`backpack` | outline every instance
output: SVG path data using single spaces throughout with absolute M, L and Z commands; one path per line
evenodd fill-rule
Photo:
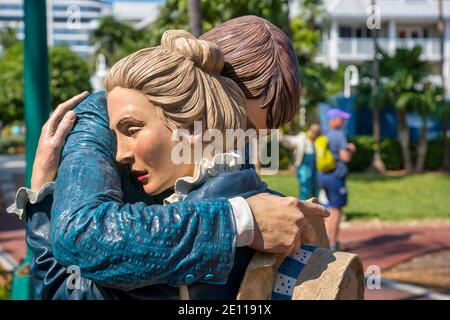
M 316 166 L 318 171 L 325 173 L 332 171 L 336 168 L 337 164 L 336 160 L 331 152 L 329 148 L 329 141 L 327 136 L 323 135 L 317 137 L 314 143 L 315 147 L 316 155 Z

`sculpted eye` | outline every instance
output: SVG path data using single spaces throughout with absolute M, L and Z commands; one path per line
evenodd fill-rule
M 130 136 L 135 136 L 141 129 L 142 128 L 136 127 L 129 127 L 127 131 Z

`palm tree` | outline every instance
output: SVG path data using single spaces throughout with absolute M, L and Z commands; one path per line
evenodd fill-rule
M 188 0 L 188 7 L 189 19 L 190 29 L 191 31 L 194 36 L 198 37 L 203 33 L 202 24 L 202 16 L 200 4 L 200 0 Z
M 442 166 L 442 170 L 446 171 L 450 170 L 449 143 L 447 135 L 449 124 L 450 108 L 449 104 L 445 102 L 447 97 L 446 90 L 446 78 L 444 72 L 445 34 L 445 21 L 443 11 L 443 0 L 439 0 L 439 14 L 437 30 L 438 30 L 440 42 L 440 66 L 441 76 L 442 96 L 444 102 L 441 107 L 440 114 L 442 121 L 443 137 L 444 141 L 443 145 L 444 149 L 444 157 Z
M 424 79 L 429 73 L 429 64 L 421 59 L 422 49 L 419 45 L 411 49 L 404 48 L 400 48 L 391 56 L 384 51 L 380 50 L 383 57 L 380 66 L 380 73 L 385 77 L 386 81 L 384 85 L 383 92 L 388 100 L 396 107 L 397 113 L 399 138 L 403 155 L 404 167 L 407 172 L 411 172 L 413 169 L 410 148 L 409 130 L 407 122 L 407 112 L 421 110 L 423 104 L 426 99 L 417 95 L 421 92 L 417 88 L 423 85 Z
M 125 47 L 128 42 L 131 42 L 139 36 L 137 31 L 133 29 L 130 25 L 121 22 L 112 17 L 108 16 L 101 19 L 98 28 L 93 33 L 91 37 L 91 42 L 97 46 L 96 55 L 101 54 L 105 56 L 107 64 L 110 66 L 118 59 L 118 53 Z
M 419 173 L 423 172 L 428 148 L 428 120 L 431 114 L 436 111 L 436 106 L 437 90 L 431 87 L 432 86 L 428 83 L 424 86 L 419 86 L 420 89 L 414 89 L 401 94 L 396 102 L 396 107 L 403 110 L 411 109 L 421 116 L 421 126 L 417 151 L 417 157 L 415 171 Z
M 377 171 L 383 174 L 386 170 L 383 160 L 381 158 L 381 153 L 380 149 L 381 137 L 380 110 L 377 97 L 379 93 L 378 94 L 379 80 L 379 65 L 378 54 L 379 50 L 378 39 L 378 31 L 376 28 L 372 30 L 372 36 L 374 48 L 374 58 L 372 64 L 371 98 L 372 116 L 372 121 L 373 133 L 375 144 L 375 149 L 373 158 L 372 163 L 372 167 Z M 376 0 L 371 1 L 372 6 L 376 6 Z

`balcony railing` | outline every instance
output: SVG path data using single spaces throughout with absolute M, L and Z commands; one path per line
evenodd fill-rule
M 369 60 L 374 58 L 374 47 L 373 40 L 369 38 L 340 38 L 338 41 L 338 59 L 343 60 Z M 381 48 L 390 52 L 391 52 L 397 48 L 412 48 L 417 45 L 421 46 L 423 51 L 422 58 L 426 60 L 440 60 L 440 44 L 439 39 L 435 38 L 427 39 L 395 39 L 392 43 L 389 39 L 383 38 L 379 38 L 378 43 Z

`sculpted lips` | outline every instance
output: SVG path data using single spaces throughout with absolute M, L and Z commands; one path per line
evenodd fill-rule
M 132 172 L 133 174 L 137 179 L 139 181 L 142 183 L 144 183 L 148 178 L 148 172 L 146 171 L 141 171 L 133 170 Z

